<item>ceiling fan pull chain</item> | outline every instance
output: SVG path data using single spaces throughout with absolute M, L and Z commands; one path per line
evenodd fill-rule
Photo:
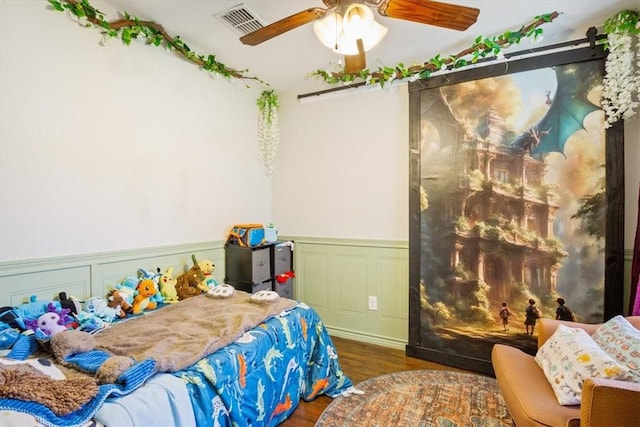
M 338 44 L 340 37 L 338 25 L 339 15 L 336 13 L 334 13 L 335 21 L 335 48 L 334 46 L 335 51 L 339 51 L 339 46 Z

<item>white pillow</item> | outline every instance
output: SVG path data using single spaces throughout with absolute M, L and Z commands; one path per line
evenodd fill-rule
M 629 321 L 619 314 L 599 327 L 591 337 L 604 351 L 618 363 L 626 367 L 635 378 L 636 382 L 640 382 L 640 330 L 636 329 Z
M 633 377 L 626 367 L 620 365 L 602 350 L 584 330 L 577 328 L 571 328 L 560 324 L 554 333 L 538 351 L 535 357 L 536 362 L 540 366 L 549 382 L 560 405 L 579 405 L 581 401 L 581 392 L 584 381 L 588 378 L 593 377 L 633 381 Z

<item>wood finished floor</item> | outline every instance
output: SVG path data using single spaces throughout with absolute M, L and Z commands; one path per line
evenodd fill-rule
M 404 350 L 398 350 L 336 337 L 332 337 L 342 369 L 355 385 L 367 379 L 389 373 L 408 370 L 448 370 L 465 372 L 464 370 L 406 356 Z M 290 427 L 313 427 L 323 411 L 333 400 L 326 396 L 321 396 L 310 402 L 301 401 L 295 412 L 284 422 L 279 426 Z

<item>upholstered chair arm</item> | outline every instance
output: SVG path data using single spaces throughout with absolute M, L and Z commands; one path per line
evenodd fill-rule
M 637 427 L 640 422 L 640 384 L 630 382 L 598 378 L 590 378 L 585 381 L 582 390 L 582 397 L 580 411 L 580 427 Z

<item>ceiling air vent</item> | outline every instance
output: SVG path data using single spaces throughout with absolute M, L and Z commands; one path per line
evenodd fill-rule
M 244 4 L 239 4 L 229 9 L 216 14 L 216 17 L 238 34 L 242 36 L 251 33 L 264 27 L 264 21 L 254 13 Z

